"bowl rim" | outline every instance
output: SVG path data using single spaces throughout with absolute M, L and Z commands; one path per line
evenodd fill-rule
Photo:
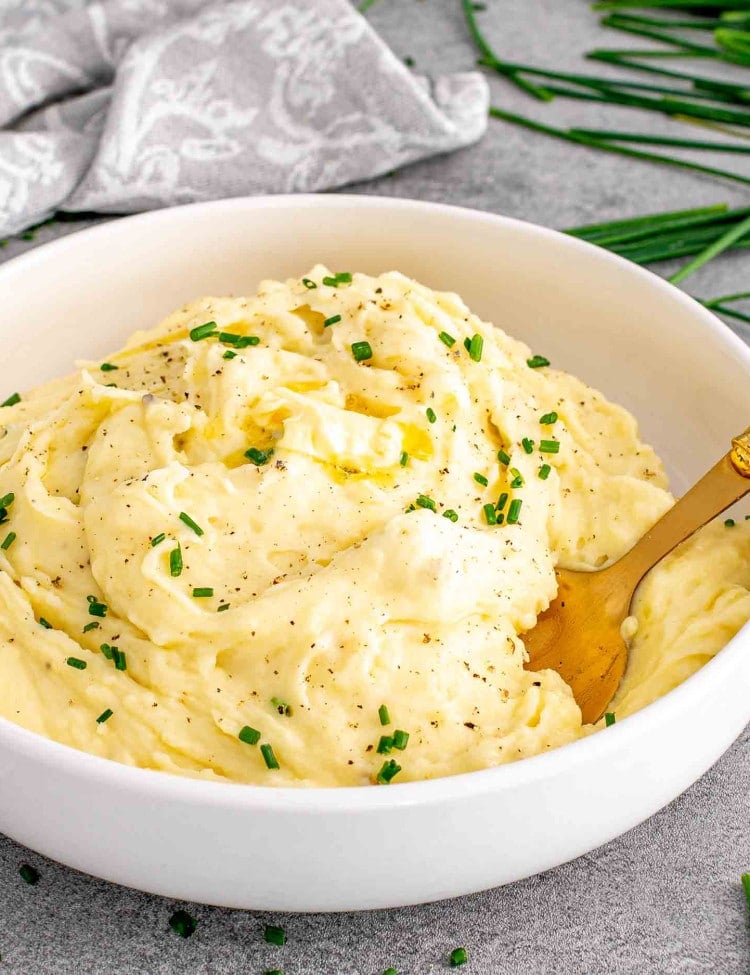
M 210 780 L 128 765 L 54 741 L 0 716 L 0 768 L 5 750 L 76 777 L 100 781 L 114 789 L 138 791 L 153 798 L 186 801 L 193 805 L 285 812 L 302 809 L 307 813 L 361 813 L 385 808 L 396 810 L 436 803 L 469 800 L 483 794 L 510 790 L 564 773 L 598 757 L 614 740 L 622 743 L 648 736 L 697 704 L 710 680 L 719 683 L 740 655 L 747 652 L 750 641 L 750 621 L 701 669 L 651 704 L 606 729 L 606 735 L 596 732 L 545 752 L 511 763 L 433 779 L 391 784 L 387 790 L 363 786 L 330 787 L 270 786 Z M 454 219 L 497 225 L 542 237 L 643 280 L 683 306 L 687 319 L 702 328 L 750 370 L 750 348 L 716 316 L 697 301 L 652 272 L 589 242 L 534 223 L 467 207 L 405 198 L 349 194 L 295 194 L 231 198 L 184 205 L 124 217 L 68 234 L 0 264 L 0 287 L 17 272 L 58 257 L 95 238 L 115 237 L 138 225 L 154 227 L 204 211 L 271 209 L 350 208 L 432 212 Z

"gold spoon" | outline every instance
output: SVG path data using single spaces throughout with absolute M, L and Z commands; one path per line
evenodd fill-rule
M 681 498 L 619 561 L 600 571 L 588 572 L 557 570 L 558 594 L 547 610 L 539 616 L 535 627 L 522 636 L 530 659 L 526 666 L 528 670 L 555 669 L 570 686 L 587 724 L 598 720 L 615 694 L 626 668 L 628 650 L 621 633 L 622 623 L 628 615 L 634 591 L 645 574 L 680 543 L 750 491 L 750 429 L 732 440 L 732 449 Z

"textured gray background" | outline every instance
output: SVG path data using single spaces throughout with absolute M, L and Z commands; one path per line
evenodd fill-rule
M 111 886 L 63 868 L 0 837 L 0 973 L 163 975 L 180 972 L 253 975 L 278 966 L 287 975 L 378 975 L 391 964 L 406 975 L 447 971 L 447 953 L 458 944 L 467 945 L 470 957 L 466 975 L 651 975 L 738 975 L 750 972 L 750 926 L 738 876 L 750 868 L 750 734 L 749 730 L 708 774 L 666 809 L 620 839 L 564 867 L 508 887 L 436 905 L 357 915 L 270 916 L 172 902 Z M 561 227 L 612 217 L 716 202 L 749 203 L 746 189 L 561 143 L 495 122 L 481 145 L 354 189 L 358 192 L 452 202 Z M 501 53 L 519 60 L 583 70 L 580 52 L 595 45 L 626 46 L 627 38 L 600 30 L 583 0 L 491 0 L 483 21 Z M 400 55 L 413 57 L 418 71 L 468 68 L 473 59 L 457 0 L 381 0 L 369 12 L 370 19 Z M 541 106 L 499 81 L 493 83 L 495 102 L 538 118 L 644 130 L 666 126 L 630 110 L 615 112 L 569 102 Z M 706 297 L 750 288 L 749 257 L 724 256 L 687 283 L 694 294 Z M 186 942 L 171 933 L 166 922 L 176 906 L 184 906 L 200 920 L 197 933 Z M 85 224 L 42 229 L 34 243 L 14 241 L 2 252 L 6 258 Z M 262 926 L 269 921 L 285 924 L 290 941 L 282 950 L 262 942 Z M 26 886 L 17 875 L 21 862 L 33 863 L 42 875 L 37 887 Z M 737 169 L 740 165 L 726 155 L 713 164 Z

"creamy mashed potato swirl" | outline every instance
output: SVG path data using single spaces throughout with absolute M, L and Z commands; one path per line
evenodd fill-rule
M 392 781 L 418 780 L 493 766 L 557 747 L 587 732 L 571 691 L 555 671 L 525 671 L 522 635 L 555 595 L 554 566 L 593 570 L 621 556 L 672 503 L 660 461 L 638 438 L 634 418 L 573 377 L 537 363 L 526 346 L 473 316 L 456 295 L 434 292 L 399 274 L 338 276 L 320 266 L 298 281 L 264 282 L 255 298 L 205 298 L 183 308 L 152 331 L 136 334 L 120 353 L 41 387 L 0 412 L 0 494 L 5 495 L 0 555 L 0 715 L 54 740 L 131 765 L 214 779 L 269 785 L 362 785 L 375 782 L 387 761 L 401 766 Z M 619 717 L 645 705 L 698 668 L 750 617 L 750 530 L 742 521 L 730 530 L 717 524 L 691 541 L 651 574 L 638 597 L 631 667 L 616 704 Z M 409 733 L 406 748 L 377 749 L 396 729 Z M 380 705 L 389 711 L 390 725 L 381 725 Z

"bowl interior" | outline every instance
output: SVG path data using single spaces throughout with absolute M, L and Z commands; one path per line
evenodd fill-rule
M 3 397 L 70 370 L 75 359 L 103 357 L 120 345 L 134 329 L 150 326 L 179 305 L 204 294 L 249 294 L 262 278 L 300 275 L 318 261 L 338 270 L 363 270 L 374 274 L 395 268 L 433 287 L 460 293 L 473 310 L 630 409 L 640 421 L 642 433 L 664 456 L 678 494 L 726 449 L 729 437 L 750 422 L 750 385 L 747 381 L 750 353 L 732 333 L 701 307 L 654 276 L 576 240 L 528 224 L 461 209 L 377 198 L 320 196 L 225 201 L 143 215 L 107 225 L 44 247 L 0 269 L 0 336 L 4 351 Z

